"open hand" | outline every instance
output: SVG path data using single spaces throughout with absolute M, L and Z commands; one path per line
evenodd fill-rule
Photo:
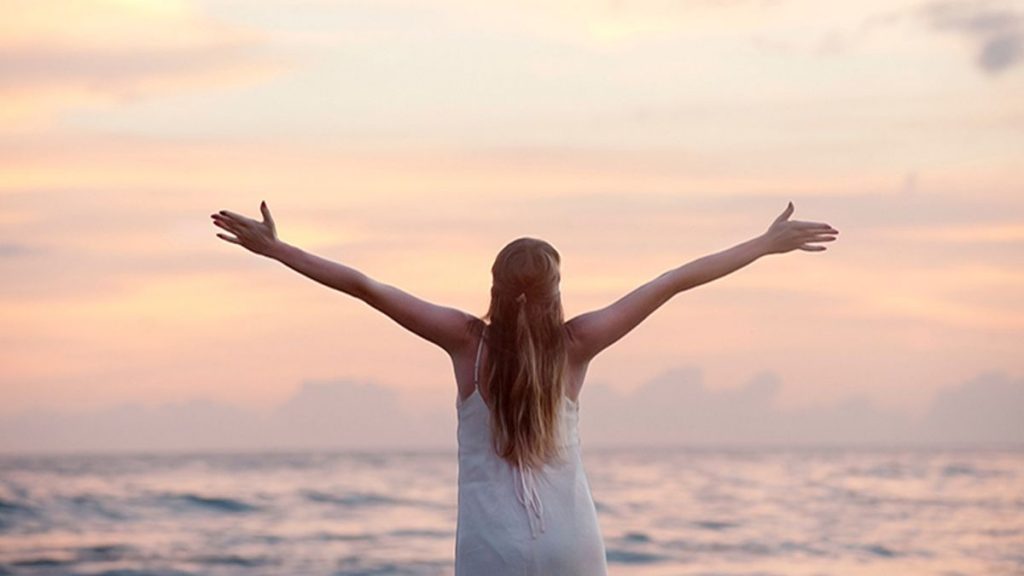
M 789 252 L 795 249 L 815 252 L 824 251 L 827 247 L 811 244 L 819 242 L 828 242 L 836 240 L 835 236 L 839 231 L 825 223 L 788 220 L 794 210 L 793 203 L 789 202 L 788 206 L 776 219 L 764 235 L 766 241 L 768 254 Z
M 240 245 L 255 253 L 266 256 L 278 242 L 275 223 L 265 202 L 261 202 L 260 206 L 263 217 L 262 221 L 254 220 L 230 211 L 222 210 L 218 213 L 211 215 L 214 224 L 236 235 L 232 236 L 218 232 L 217 237 L 229 242 Z

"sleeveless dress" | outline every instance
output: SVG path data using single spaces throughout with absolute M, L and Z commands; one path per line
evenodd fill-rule
M 521 470 L 498 456 L 491 444 L 490 411 L 479 392 L 479 367 L 483 340 L 481 336 L 474 368 L 474 392 L 464 400 L 457 396 L 458 430 L 458 510 L 455 551 L 455 576 L 607 576 L 605 548 L 589 483 L 582 464 L 578 431 L 579 403 L 563 396 L 563 442 L 565 458 L 560 462 L 551 462 L 539 471 Z

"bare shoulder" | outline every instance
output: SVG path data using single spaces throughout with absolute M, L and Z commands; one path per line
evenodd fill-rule
M 460 339 L 460 344 L 449 352 L 460 397 L 464 399 L 472 393 L 474 385 L 473 374 L 477 351 L 486 323 L 478 317 L 470 317 L 466 322 L 464 337 Z
M 467 314 L 456 346 L 449 352 L 453 360 L 462 357 L 471 356 L 475 356 L 476 350 L 486 324 L 483 320 L 477 317 Z
M 563 323 L 563 332 L 565 337 L 567 358 L 570 365 L 574 364 L 589 363 L 590 358 L 588 348 L 579 331 L 578 323 L 571 321 Z
M 574 336 L 572 323 L 565 323 L 563 329 L 565 334 L 567 362 L 566 371 L 566 394 L 574 401 L 578 401 L 584 383 L 587 370 L 591 359 L 579 340 Z

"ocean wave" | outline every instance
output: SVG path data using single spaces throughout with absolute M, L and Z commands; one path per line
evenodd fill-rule
M 1013 477 L 1012 471 L 995 468 L 983 468 L 967 463 L 954 462 L 943 467 L 940 474 L 944 477 L 964 477 L 984 479 L 1003 477 Z
M 739 524 L 734 522 L 711 520 L 705 520 L 703 521 L 696 521 L 691 524 L 694 526 L 704 529 L 714 531 L 722 531 L 737 527 Z
M 248 568 L 255 568 L 279 564 L 278 560 L 265 556 L 244 556 L 236 554 L 226 554 L 222 555 L 209 555 L 192 557 L 192 561 L 200 564 L 211 565 L 234 566 Z
M 3 499 L 0 499 L 0 514 L 9 513 L 14 513 L 26 511 L 30 509 L 30 507 L 20 503 Z
M 71 565 L 75 563 L 75 559 L 66 558 L 41 556 L 15 560 L 10 563 L 12 566 L 21 567 L 55 567 Z
M 9 500 L 0 499 L 0 533 L 6 532 L 12 529 L 26 519 L 36 516 L 36 511 L 33 506 Z
M 184 505 L 188 507 L 202 510 L 226 513 L 247 513 L 257 511 L 260 507 L 235 498 L 216 496 L 208 496 L 192 493 L 181 493 L 179 494 L 164 494 L 162 499 L 173 506 Z
M 663 563 L 673 559 L 671 557 L 661 554 L 646 552 L 624 550 L 613 548 L 606 548 L 606 558 L 609 563 L 628 564 L 652 564 Z
M 881 544 L 871 544 L 863 547 L 863 550 L 868 553 L 875 556 L 887 558 L 891 558 L 901 555 L 891 548 Z
M 311 539 L 325 542 L 336 541 L 342 542 L 355 541 L 372 541 L 377 540 L 377 536 L 369 533 L 342 533 L 328 532 L 319 532 L 312 535 Z
M 647 534 L 643 532 L 626 532 L 620 539 L 621 541 L 631 543 L 649 543 L 652 541 L 651 537 Z
M 363 557 L 350 556 L 338 559 L 338 566 L 331 572 L 331 576 L 436 576 L 443 568 L 450 568 L 450 562 L 405 562 L 400 564 L 388 561 L 380 562 L 369 562 Z
M 338 507 L 345 508 L 383 507 L 406 506 L 431 509 L 446 509 L 451 508 L 451 504 L 406 498 L 400 498 L 379 493 L 361 492 L 353 492 L 336 494 L 315 490 L 302 490 L 301 497 L 308 501 L 320 504 L 327 504 Z
M 347 507 L 382 506 L 387 506 L 405 503 L 405 501 L 389 496 L 372 493 L 352 493 L 341 495 L 312 490 L 304 490 L 301 495 L 308 501 L 319 503 L 324 503 Z
M 449 539 L 455 537 L 455 532 L 451 530 L 412 529 L 400 529 L 387 532 L 388 537 L 404 539 L 411 538 Z
M 718 556 L 745 557 L 768 557 L 780 555 L 783 551 L 783 547 L 760 540 L 745 540 L 736 542 L 722 541 L 696 541 L 676 539 L 663 542 L 661 546 L 665 549 L 684 552 L 691 555 L 707 554 Z
M 131 557 L 138 555 L 138 550 L 132 546 L 121 544 L 104 544 L 84 547 L 76 549 L 76 554 L 78 561 L 87 562 L 109 562 Z
M 162 570 L 142 570 L 126 569 L 125 568 L 114 570 L 105 570 L 101 572 L 90 573 L 89 576 L 197 576 L 195 573 L 172 569 Z
M 116 499 L 89 493 L 84 493 L 71 496 L 63 499 L 63 504 L 70 508 L 72 513 L 78 516 L 90 516 L 108 520 L 127 520 L 131 515 L 128 509 L 120 504 Z

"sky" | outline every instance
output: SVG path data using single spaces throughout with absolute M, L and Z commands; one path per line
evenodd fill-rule
M 827 222 L 842 232 L 826 251 L 768 255 L 734 274 L 679 295 L 592 364 L 580 406 L 593 405 L 592 432 L 610 442 L 957 439 L 1024 441 L 1024 425 L 1013 423 L 1024 404 L 1024 1 L 812 1 L 542 2 L 245 0 L 177 1 L 13 0 L 0 25 L 0 450 L 118 447 L 133 429 L 153 432 L 137 446 L 159 446 L 176 421 L 193 416 L 204 433 L 175 440 L 175 447 L 274 443 L 240 434 L 262 418 L 278 422 L 317 391 L 385 418 L 421 407 L 438 444 L 454 445 L 455 387 L 448 356 L 363 304 L 216 237 L 208 215 L 223 208 L 256 217 L 263 199 L 273 212 L 281 239 L 431 300 L 481 315 L 486 311 L 490 266 L 500 247 L 520 236 L 544 237 L 562 253 L 562 297 L 568 317 L 602 306 L 666 270 L 757 236 L 793 200 L 793 219 Z M 360 444 L 359 428 L 312 428 L 290 434 L 286 444 Z M 660 427 L 650 412 L 666 405 L 679 407 Z

